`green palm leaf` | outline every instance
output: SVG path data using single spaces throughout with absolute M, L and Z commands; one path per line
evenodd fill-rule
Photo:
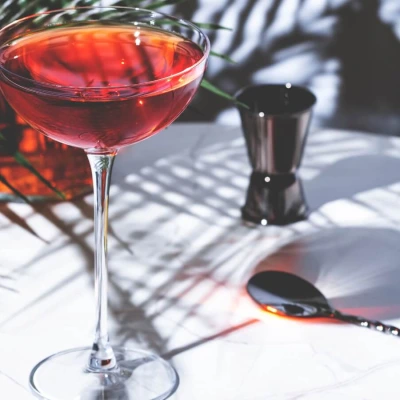
M 210 55 L 221 58 L 226 61 L 232 64 L 237 64 L 237 62 L 232 59 L 228 56 L 223 54 L 212 51 L 210 51 Z
M 244 108 L 249 109 L 249 106 L 239 101 L 233 96 L 225 92 L 214 85 L 204 78 L 201 83 L 202 87 L 217 95 L 233 102 L 237 105 L 238 105 Z
M 14 194 L 25 202 L 27 203 L 31 203 L 30 200 L 19 191 L 10 183 L 7 180 L 4 176 L 0 174 L 0 182 L 2 183 L 11 190 Z
M 40 173 L 23 155 L 23 154 L 17 151 L 13 155 L 14 159 L 22 166 L 28 170 L 34 175 L 43 183 L 49 188 L 59 197 L 63 200 L 67 199 L 66 198 L 65 194 L 59 190 L 40 174 Z
M 213 23 L 207 23 L 197 22 L 193 22 L 194 24 L 203 29 L 218 30 L 226 30 L 231 31 L 234 29 L 227 27 L 223 26 Z
M 65 200 L 66 198 L 65 194 L 60 191 L 45 178 L 41 175 L 39 171 L 23 156 L 23 154 L 18 151 L 14 151 L 12 155 L 18 164 L 28 170 L 34 175 L 49 188 L 54 192 L 62 199 Z M 1 181 L 3 183 L 19 197 L 21 197 L 20 192 L 13 187 L 6 179 L 3 175 Z M 5 136 L 0 132 L 0 141 L 7 147 L 7 140 Z M 26 198 L 24 195 L 23 199 L 25 200 Z

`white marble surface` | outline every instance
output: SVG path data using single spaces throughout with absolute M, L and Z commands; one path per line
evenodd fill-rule
M 276 269 L 294 272 L 315 283 L 340 310 L 400 325 L 400 139 L 334 130 L 316 131 L 310 135 L 301 172 L 308 202 L 312 210 L 309 220 L 282 228 L 272 227 L 251 228 L 242 224 L 239 217 L 250 172 L 239 128 L 201 124 L 176 124 L 160 135 L 123 152 L 116 164 L 110 211 L 110 317 L 114 342 L 138 345 L 164 355 L 178 370 L 182 382 L 172 400 L 329 400 L 333 399 L 372 400 L 400 396 L 400 344 L 398 339 L 353 326 L 321 320 L 311 322 L 285 319 L 260 311 L 245 294 L 244 285 L 255 270 Z M 93 324 L 92 263 L 92 197 L 71 203 L 33 207 L 23 204 L 0 205 L 0 389 L 2 400 L 33 400 L 27 385 L 29 371 L 37 361 L 53 352 L 90 343 Z

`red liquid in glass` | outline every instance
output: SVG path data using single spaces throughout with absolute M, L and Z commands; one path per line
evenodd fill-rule
M 21 116 L 36 129 L 55 140 L 77 147 L 94 150 L 113 150 L 142 140 L 154 134 L 171 123 L 186 107 L 199 85 L 205 66 L 204 60 L 194 67 L 192 66 L 203 58 L 203 51 L 194 43 L 174 34 L 144 26 L 93 25 L 87 26 L 61 28 L 27 35 L 0 49 L 1 87 L 10 103 Z

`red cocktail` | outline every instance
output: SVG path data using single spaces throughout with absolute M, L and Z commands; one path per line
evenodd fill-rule
M 27 122 L 44 134 L 58 141 L 80 148 L 98 150 L 115 150 L 149 137 L 169 124 L 183 111 L 194 94 L 200 82 L 205 66 L 192 67 L 203 58 L 203 52 L 198 45 L 173 33 L 146 26 L 112 25 L 98 23 L 86 26 L 83 22 L 82 26 L 66 27 L 30 35 L 1 50 L 0 57 L 4 78 L 1 86 L 8 101 Z M 64 89 L 53 92 L 54 87 Z M 20 86 L 21 77 L 26 81 Z

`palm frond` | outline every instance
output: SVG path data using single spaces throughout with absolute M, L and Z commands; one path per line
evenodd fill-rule
M 249 109 L 249 106 L 239 101 L 233 96 L 220 89 L 205 79 L 203 79 L 201 83 L 201 86 L 205 89 L 217 95 L 233 102 L 237 105 L 247 109 Z
M 28 204 L 31 203 L 30 200 L 17 189 L 9 182 L 8 181 L 4 176 L 0 174 L 0 182 L 2 183 L 14 193 L 17 197 L 21 199 Z
M 16 162 L 23 167 L 28 170 L 34 175 L 43 183 L 54 192 L 58 196 L 65 201 L 66 197 L 65 194 L 60 191 L 50 182 L 45 178 L 40 173 L 23 155 L 23 154 L 18 151 L 10 151 Z M 21 193 L 13 187 L 3 176 L 1 182 L 3 183 L 19 197 L 22 197 L 18 194 Z M 8 142 L 5 136 L 0 132 L 0 140 L 7 149 L 7 144 Z
M 212 51 L 210 51 L 210 55 L 220 58 L 232 64 L 237 64 L 237 62 L 232 59 L 228 56 L 223 54 Z
M 22 166 L 28 170 L 50 189 L 59 197 L 63 200 L 67 199 L 66 198 L 65 194 L 59 190 L 45 178 L 41 175 L 39 171 L 24 157 L 23 154 L 17 151 L 13 155 L 14 159 Z
M 203 29 L 218 30 L 226 30 L 231 31 L 234 29 L 217 24 L 213 23 L 211 23 L 193 22 L 194 24 Z

